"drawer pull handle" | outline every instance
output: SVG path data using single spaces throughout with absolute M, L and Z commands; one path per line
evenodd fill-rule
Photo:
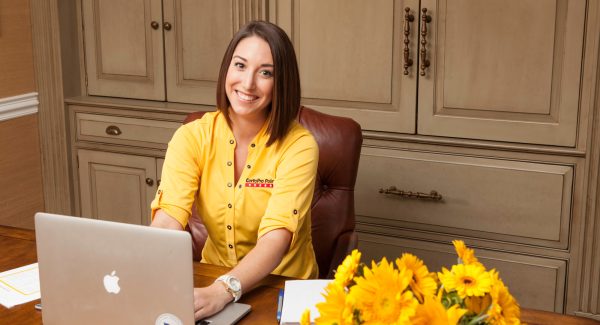
M 427 52 L 426 48 L 427 42 L 427 36 L 428 32 L 427 27 L 427 23 L 430 23 L 432 19 L 430 15 L 427 15 L 427 8 L 423 8 L 421 18 L 421 38 L 420 61 L 421 63 L 420 68 L 421 70 L 420 75 L 425 77 L 426 73 L 425 70 L 430 66 L 430 62 L 427 58 Z
M 414 22 L 414 15 L 410 13 L 410 7 L 405 7 L 404 26 L 403 30 L 404 36 L 404 48 L 403 52 L 404 64 L 404 70 L 403 74 L 408 76 L 409 72 L 409 67 L 413 66 L 413 61 L 410 57 L 410 52 L 409 45 L 410 41 L 409 37 L 410 33 L 410 22 Z
M 106 134 L 110 135 L 117 136 L 123 133 L 121 131 L 117 126 L 114 125 L 111 125 L 106 128 Z
M 148 186 L 153 186 L 154 182 L 154 180 L 150 178 L 146 178 L 145 181 Z
M 391 186 L 386 189 L 380 188 L 378 193 L 386 194 L 390 194 L 399 196 L 403 197 L 421 199 L 425 199 L 437 201 L 442 200 L 443 196 L 433 189 L 428 195 L 427 193 L 398 190 L 395 186 Z

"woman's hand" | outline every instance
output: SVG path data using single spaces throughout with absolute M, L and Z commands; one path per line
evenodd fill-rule
M 219 282 L 215 282 L 209 286 L 201 288 L 194 288 L 194 303 L 195 319 L 198 320 L 203 319 L 216 313 L 222 310 L 229 302 L 233 301 L 233 296 L 228 292 L 223 284 Z

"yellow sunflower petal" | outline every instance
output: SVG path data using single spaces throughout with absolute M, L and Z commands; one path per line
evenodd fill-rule
M 338 267 L 335 273 L 335 281 L 340 283 L 344 286 L 347 286 L 352 280 L 355 275 L 358 268 L 360 262 L 361 254 L 358 250 L 354 249 L 344 260 Z
M 437 288 L 437 284 L 434 277 L 422 260 L 413 255 L 405 252 L 400 258 L 396 260 L 396 264 L 399 269 L 407 269 L 412 271 L 412 278 L 409 285 L 413 293 L 419 302 L 423 302 L 423 298 L 428 295 L 430 296 L 435 295 Z
M 415 312 L 418 302 L 414 297 L 411 291 L 405 289 L 407 289 L 412 277 L 412 271 L 405 269 L 400 271 L 394 268 L 393 264 L 388 262 L 384 257 L 379 264 L 372 263 L 371 269 L 365 267 L 363 276 L 355 278 L 356 284 L 350 288 L 349 297 L 356 302 L 356 307 L 361 313 L 360 318 L 367 324 L 400 324 L 409 323 L 410 319 Z

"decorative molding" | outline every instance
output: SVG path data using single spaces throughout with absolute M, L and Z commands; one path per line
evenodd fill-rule
M 5 98 L 0 98 L 0 121 L 2 121 L 24 116 L 34 114 L 38 112 L 38 93 L 33 92 L 29 93 Z
M 69 173 L 69 159 L 67 145 L 67 136 L 65 120 L 62 74 L 58 5 L 58 0 L 50 0 L 46 1 L 30 1 L 34 72 L 35 74 L 39 103 L 38 121 L 40 145 L 45 212 L 62 214 L 72 214 L 72 196 L 71 179 Z
M 234 33 L 247 23 L 253 20 L 267 20 L 269 11 L 267 0 L 233 0 L 233 15 L 232 19 L 233 25 L 233 29 Z

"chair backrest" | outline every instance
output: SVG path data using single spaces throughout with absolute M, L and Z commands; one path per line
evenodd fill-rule
M 351 250 L 357 247 L 357 236 L 355 232 L 354 190 L 357 174 L 362 142 L 362 134 L 360 125 L 351 119 L 324 114 L 303 106 L 299 113 L 298 120 L 305 128 L 311 132 L 319 147 L 319 159 L 317 176 L 311 210 L 312 220 L 312 239 L 319 270 L 319 278 L 333 277 L 333 272 Z M 206 239 L 206 231 L 194 207 L 188 228 L 194 241 L 194 256 L 195 260 L 200 260 L 200 253 Z M 196 112 L 188 115 L 183 123 L 185 124 L 201 117 L 205 112 Z

